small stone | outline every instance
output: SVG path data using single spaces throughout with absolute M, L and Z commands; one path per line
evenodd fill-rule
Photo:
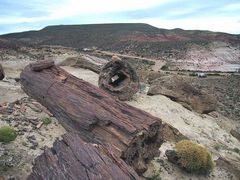
M 27 147 L 28 145 L 24 140 L 22 143 L 23 146 Z

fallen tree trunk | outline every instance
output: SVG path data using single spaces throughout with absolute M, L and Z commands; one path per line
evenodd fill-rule
M 146 170 L 146 164 L 155 156 L 159 155 L 159 148 L 163 141 L 161 133 L 162 125 L 161 120 L 143 111 L 126 104 L 118 100 L 109 94 L 93 85 L 75 77 L 57 66 L 52 66 L 44 70 L 45 65 L 41 71 L 33 71 L 30 65 L 25 68 L 21 74 L 21 82 L 23 90 L 31 97 L 37 100 L 44 106 L 48 108 L 50 112 L 54 115 L 67 130 L 72 131 L 76 131 L 82 139 L 88 142 L 100 144 L 113 147 L 113 151 L 115 155 L 122 158 L 126 163 L 130 165 L 140 174 Z
M 53 147 L 50 149 L 45 147 L 44 153 L 35 159 L 33 167 L 32 172 L 27 179 L 30 180 L 44 179 L 69 180 L 73 179 L 92 180 L 100 179 L 105 180 L 109 179 L 120 180 L 135 180 L 140 178 L 133 169 L 129 166 L 121 159 L 119 157 L 115 157 L 111 152 L 111 151 L 99 145 L 90 144 L 85 142 L 81 140 L 79 136 L 73 133 L 68 133 L 63 136 L 63 140 L 59 141 L 60 140 L 55 141 Z
M 0 65 L 0 80 L 4 79 L 5 76 L 3 68 L 1 64 Z
M 99 77 L 99 81 L 98 83 L 100 88 L 109 93 L 113 95 L 118 97 L 121 100 L 130 100 L 135 93 L 139 90 L 139 79 L 133 67 L 125 61 L 119 60 L 114 60 L 109 62 L 103 67 L 103 68 L 100 73 Z
M 98 74 L 99 74 L 102 68 L 108 61 L 108 60 L 88 55 L 83 55 L 82 53 L 82 55 L 75 57 L 70 57 L 65 60 L 58 65 L 61 66 L 68 66 L 77 67 L 81 68 L 88 69 Z

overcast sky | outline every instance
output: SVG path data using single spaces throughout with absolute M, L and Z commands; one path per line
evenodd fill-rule
M 175 28 L 209 30 L 240 34 L 240 0 L 118 0 L 37 0 L 0 0 L 0 34 L 30 30 L 39 30 L 48 25 L 71 24 L 113 23 L 117 23 L 122 22 L 126 23 L 135 22 L 147 23 L 157 27 L 171 29 Z

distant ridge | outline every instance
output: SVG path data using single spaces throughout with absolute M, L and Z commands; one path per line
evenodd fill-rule
M 96 47 L 100 49 L 120 52 L 121 51 L 125 52 L 132 51 L 139 53 L 145 56 L 158 56 L 160 51 L 162 53 L 174 50 L 181 51 L 189 47 L 189 45 L 196 44 L 201 46 L 205 46 L 209 43 L 216 41 L 221 43 L 221 41 L 233 44 L 240 44 L 240 36 L 223 33 L 207 31 L 193 30 L 185 30 L 178 28 L 170 30 L 157 28 L 148 24 L 140 23 L 119 23 L 115 24 L 98 24 L 76 25 L 64 25 L 48 26 L 38 31 L 30 31 L 18 33 L 13 33 L 0 36 L 0 37 L 10 41 L 14 40 L 14 42 L 37 45 L 58 45 L 80 49 L 88 47 Z

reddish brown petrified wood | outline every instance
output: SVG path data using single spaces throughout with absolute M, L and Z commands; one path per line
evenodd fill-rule
M 42 69 L 46 69 L 51 67 L 54 66 L 54 61 L 50 60 L 42 60 L 44 61 L 40 61 L 35 63 L 30 64 L 32 70 L 37 71 L 41 71 Z
M 37 100 L 51 112 L 68 131 L 76 131 L 84 141 L 94 143 L 101 144 L 104 146 L 109 146 L 114 147 L 112 151 L 117 157 L 121 157 L 126 163 L 130 165 L 140 174 L 146 170 L 146 163 L 150 161 L 155 156 L 159 155 L 159 150 L 158 150 L 162 143 L 162 137 L 161 133 L 162 125 L 161 120 L 143 111 L 118 100 L 111 95 L 89 83 L 77 78 L 56 66 L 45 68 L 44 66 L 41 70 L 35 71 L 31 69 L 31 64 L 25 68 L 21 74 L 21 82 L 23 90 L 31 97 Z
M 0 65 L 0 80 L 4 79 L 5 76 L 3 68 L 1 64 Z
M 99 179 L 104 180 L 112 179 L 117 180 L 135 180 L 139 178 L 135 171 L 121 159 L 112 155 L 110 151 L 100 145 L 95 145 L 82 141 L 79 136 L 73 133 L 68 133 L 63 136 L 63 140 L 59 141 L 60 140 L 55 141 L 52 149 L 46 148 L 43 154 L 39 156 L 35 159 L 33 167 L 32 172 L 28 178 L 28 180 L 38 180 L 43 179 L 50 180 L 95 180 Z

